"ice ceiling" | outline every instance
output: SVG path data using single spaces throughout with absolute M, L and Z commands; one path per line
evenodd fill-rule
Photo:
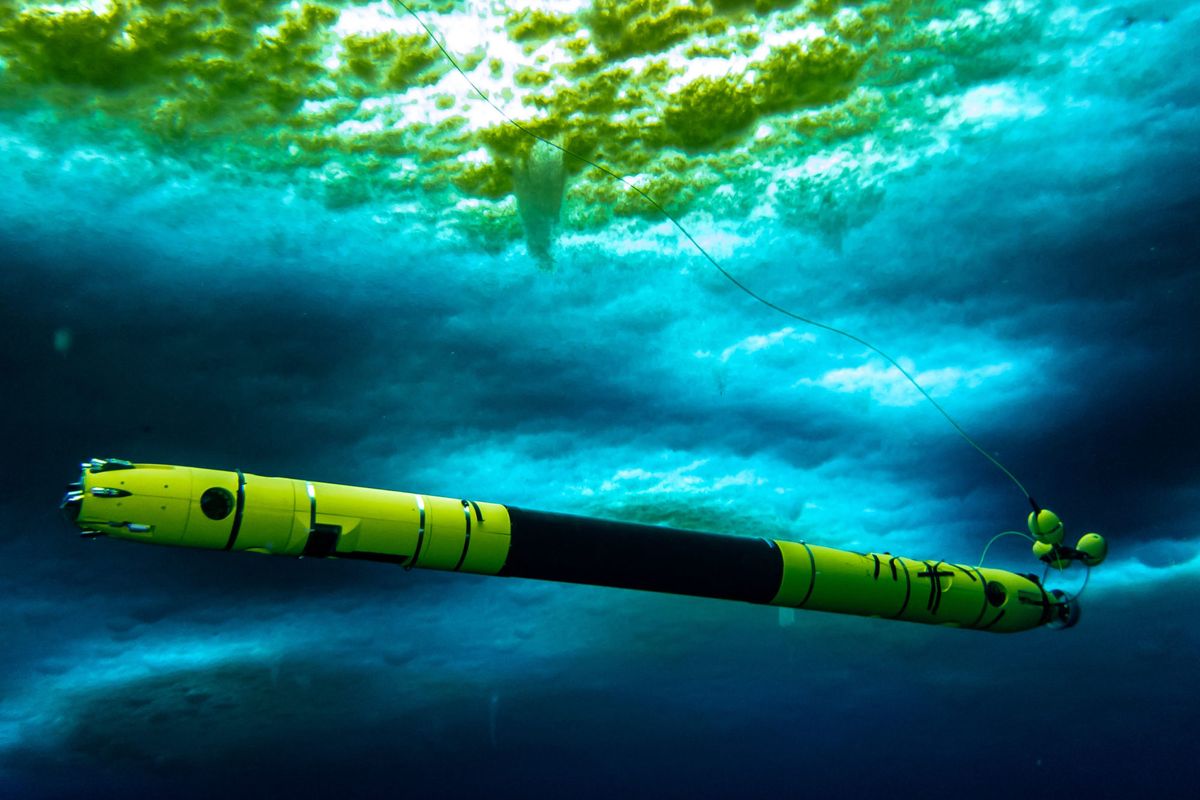
M 836 2 L 783 0 L 486 2 L 485 0 L 409 3 L 489 100 L 527 128 L 633 181 L 676 215 L 702 214 L 709 223 L 774 219 L 832 240 L 870 215 L 888 175 L 946 150 L 952 138 L 1000 118 L 1041 114 L 1042 102 L 1021 90 L 1023 78 L 1058 70 L 1073 55 L 1069 43 L 1085 14 L 1058 4 L 1011 0 Z M 335 209 L 372 204 L 382 217 L 430 228 L 441 238 L 496 251 L 525 236 L 532 253 L 544 255 L 553 236 L 594 231 L 658 216 L 652 207 L 610 177 L 568 156 L 560 165 L 532 151 L 534 142 L 475 94 L 402 3 L 262 3 L 239 0 L 114 2 L 50 5 L 0 0 L 0 109 L 52 130 L 64 119 L 92 127 L 108 142 L 118 137 L 241 182 L 284 184 Z

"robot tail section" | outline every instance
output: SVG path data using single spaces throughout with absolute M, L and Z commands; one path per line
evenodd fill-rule
M 801 542 L 700 532 L 527 510 L 486 502 L 255 475 L 244 472 L 95 459 L 82 465 L 80 481 L 70 485 L 62 506 L 65 516 L 85 534 L 177 546 L 283 555 L 377 561 L 404 566 L 662 592 L 1001 632 L 1017 632 L 1049 624 L 1068 627 L 1078 618 L 1077 606 L 1060 592 L 1047 591 L 1034 576 L 932 560 L 918 560 L 885 554 L 860 554 Z

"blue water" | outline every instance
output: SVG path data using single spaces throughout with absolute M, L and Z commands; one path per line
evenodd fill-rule
M 5 379 L 0 520 L 0 795 L 11 797 L 392 796 L 755 797 L 968 792 L 972 796 L 1191 796 L 1200 750 L 1194 732 L 1200 641 L 1189 613 L 1200 607 L 1200 491 L 1196 320 L 1200 317 L 1200 75 L 1191 51 L 1200 29 L 1200 8 L 1183 2 L 1076 9 L 1074 34 L 1036 40 L 1016 71 L 980 82 L 968 121 L 936 121 L 873 183 L 861 148 L 826 217 L 744 174 L 691 208 L 682 221 L 727 269 L 770 301 L 864 337 L 901 360 L 968 431 L 1066 522 L 1068 539 L 1095 529 L 1110 539 L 1111 557 L 1091 575 L 1077 628 L 1004 636 L 617 590 L 400 570 L 377 564 L 262 558 L 77 539 L 57 516 L 57 499 L 81 459 L 103 455 L 483 499 L 515 505 L 975 563 L 992 534 L 1024 526 L 1026 499 L 865 347 L 775 314 L 726 283 L 672 228 L 650 214 L 586 230 L 568 192 L 548 263 L 521 235 L 473 240 L 459 217 L 401 213 L 387 196 L 343 208 L 278 173 L 231 172 L 139 136 L 105 137 L 106 118 L 38 99 L 0 109 L 0 346 Z M 1021 572 L 1042 570 L 1018 538 L 996 543 L 988 562 Z M 1083 578 L 1074 572 L 1052 580 L 1073 591 Z

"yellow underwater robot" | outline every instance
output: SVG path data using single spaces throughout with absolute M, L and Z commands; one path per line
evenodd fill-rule
M 1001 632 L 1018 632 L 1046 625 L 1069 627 L 1078 620 L 1078 602 L 1060 590 L 1047 590 L 1036 576 L 932 560 L 916 560 L 883 553 L 859 554 L 806 543 L 744 535 L 723 535 L 534 511 L 485 502 L 253 475 L 241 472 L 131 462 L 118 459 L 95 459 L 83 464 L 81 480 L 69 486 L 61 509 L 84 534 L 159 544 L 304 557 L 368 560 L 421 568 L 655 591 Z M 1086 534 L 1074 549 L 1061 546 L 1062 525 L 1052 512 L 1039 510 L 1029 517 L 1042 559 L 1058 569 L 1074 559 L 1092 567 L 1104 560 L 1107 545 L 1098 534 Z

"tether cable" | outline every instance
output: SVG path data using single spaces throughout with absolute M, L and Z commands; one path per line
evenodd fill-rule
M 644 190 L 631 181 L 608 168 L 538 134 L 511 117 L 493 101 L 466 73 L 434 32 L 404 0 L 394 0 L 417 22 L 455 70 L 467 83 L 471 89 L 508 123 L 531 138 L 544 143 L 620 182 L 635 192 L 672 224 L 707 262 L 738 289 L 761 304 L 787 317 L 810 326 L 837 334 L 865 347 L 882 358 L 899 372 L 946 420 L 967 443 L 998 469 L 1021 491 L 1036 513 L 1040 507 L 1020 480 L 996 458 L 981 447 L 963 428 L 897 360 L 878 347 L 852 333 L 793 312 L 767 299 L 747 286 L 722 266 L 693 236 L 676 217 Z

